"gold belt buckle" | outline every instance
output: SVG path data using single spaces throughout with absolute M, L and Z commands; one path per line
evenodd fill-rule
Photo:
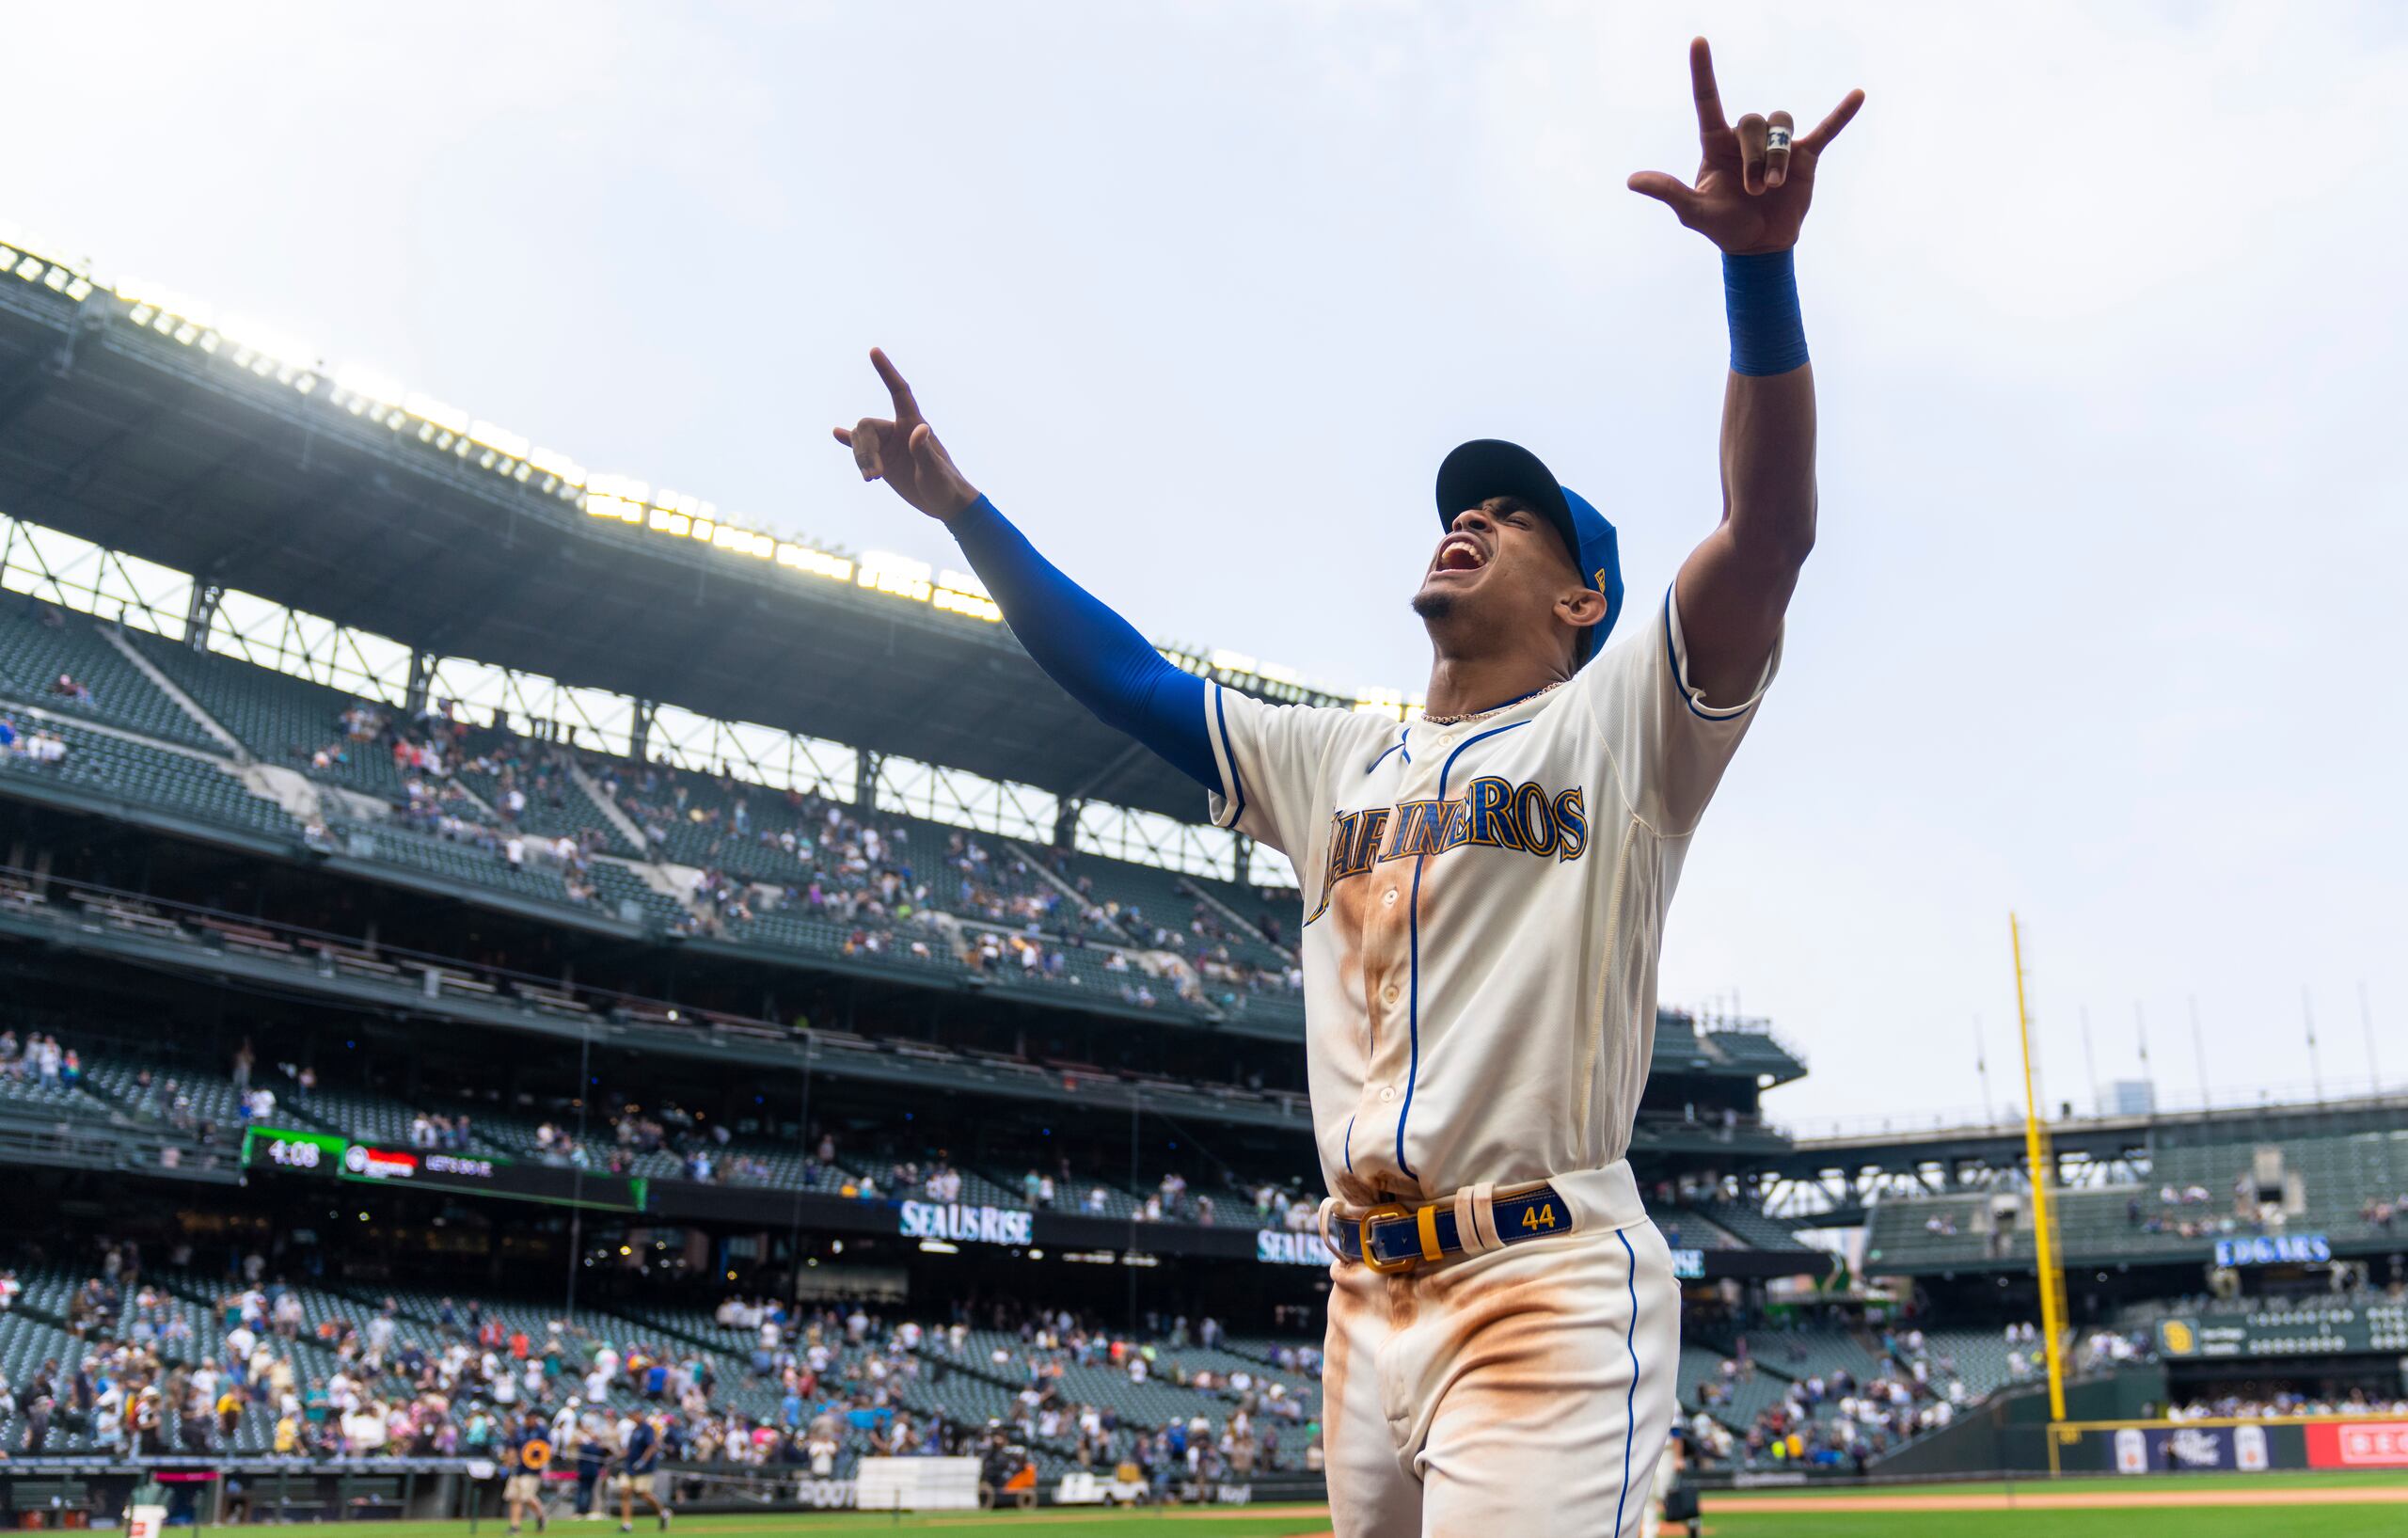
M 1385 1275 L 1401 1273 L 1413 1269 L 1422 1259 L 1418 1252 L 1398 1260 L 1384 1261 L 1377 1257 L 1371 1232 L 1373 1222 L 1390 1219 L 1410 1219 L 1413 1215 L 1402 1203 L 1388 1202 L 1370 1208 L 1358 1221 L 1358 1240 L 1363 1263 L 1375 1273 Z

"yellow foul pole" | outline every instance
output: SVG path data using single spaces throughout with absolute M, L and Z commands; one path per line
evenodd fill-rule
M 2010 913 L 2010 932 L 2014 961 L 2018 1022 L 2023 1070 L 2027 1158 L 2030 1170 L 2036 1268 L 2052 1422 L 2066 1419 L 2061 1339 L 2065 1324 L 2064 1290 L 2057 1250 L 2058 1241 L 2050 1190 L 2054 1167 L 2050 1142 L 2040 1118 L 2032 1067 L 2030 1025 L 2020 949 L 2020 922 Z

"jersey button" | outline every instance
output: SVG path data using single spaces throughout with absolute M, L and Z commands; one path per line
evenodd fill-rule
M 1393 1086 L 1384 1086 L 1379 1090 L 1378 1099 L 1383 1103 L 1392 1103 L 1396 1098 L 1396 1091 Z
M 1399 894 L 1395 888 L 1390 888 L 1385 892 L 1382 899 L 1384 906 L 1393 906 L 1398 899 Z
M 1383 990 L 1381 997 L 1384 1004 L 1393 1005 L 1399 997 L 1400 990 L 1397 985 L 1391 983 Z

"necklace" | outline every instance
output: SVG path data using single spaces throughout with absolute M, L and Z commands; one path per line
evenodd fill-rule
M 1447 715 L 1424 715 L 1420 720 L 1425 724 L 1443 726 L 1466 723 L 1486 719 L 1549 692 L 1560 687 L 1566 680 L 1558 679 L 1537 690 L 1498 706 L 1477 711 Z

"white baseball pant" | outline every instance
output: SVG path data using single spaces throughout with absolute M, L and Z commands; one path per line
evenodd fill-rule
M 1342 1260 L 1334 1265 L 1323 1367 L 1323 1448 L 1336 1538 L 1636 1538 L 1652 1497 L 1656 1464 L 1675 1416 L 1680 1299 L 1667 1245 L 1644 1211 L 1626 1163 L 1549 1180 L 1576 1215 L 1573 1230 L 1387 1275 Z M 1334 1206 L 1328 1223 L 1361 1215 Z

